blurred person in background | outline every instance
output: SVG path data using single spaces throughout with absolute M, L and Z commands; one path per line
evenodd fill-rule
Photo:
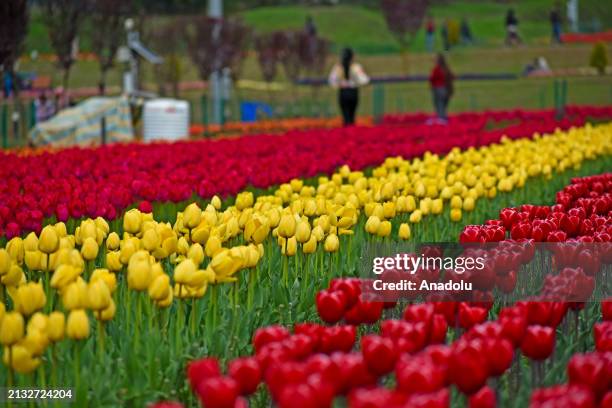
M 330 73 L 328 81 L 333 88 L 338 89 L 338 99 L 343 118 L 344 127 L 355 124 L 355 115 L 358 104 L 358 87 L 368 84 L 370 80 L 360 64 L 353 62 L 354 54 L 352 48 L 345 48 L 342 52 L 340 62 L 334 65 Z
M 425 37 L 425 41 L 426 49 L 429 52 L 433 52 L 435 39 L 435 23 L 433 17 L 429 16 L 429 17 L 426 23 Z
M 445 57 L 441 54 L 438 54 L 435 65 L 430 75 L 429 80 L 431 88 L 434 108 L 437 116 L 438 122 L 447 123 L 447 111 L 449 102 L 454 92 L 454 76 L 447 64 Z
M 447 18 L 443 23 L 440 30 L 441 32 L 443 47 L 445 51 L 449 51 L 450 49 L 449 27 L 449 21 Z
M 517 18 L 513 9 L 509 9 L 506 15 L 505 21 L 506 37 L 506 45 L 513 45 L 522 43 L 518 30 L 518 26 L 519 22 Z
M 468 22 L 466 18 L 464 16 L 461 21 L 460 28 L 460 34 L 462 43 L 466 45 L 471 44 L 473 44 L 473 39 L 470 27 Z
M 562 20 L 559 3 L 556 1 L 554 6 L 550 13 L 549 17 L 551 25 L 552 43 L 560 44 L 562 42 L 561 37 L 561 28 Z
M 317 29 L 312 16 L 308 15 L 306 18 L 306 20 L 304 28 L 305 33 L 311 37 L 316 37 L 317 35 Z
M 37 123 L 45 122 L 51 118 L 56 112 L 55 105 L 52 100 L 48 98 L 44 91 L 35 101 L 34 103 Z

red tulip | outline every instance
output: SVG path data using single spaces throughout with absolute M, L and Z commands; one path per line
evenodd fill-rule
M 336 351 L 343 351 L 347 352 L 351 350 L 356 340 L 356 328 L 353 326 L 347 325 L 345 326 L 334 326 L 325 328 L 322 334 L 320 344 L 320 349 L 322 352 L 329 353 Z
M 234 405 L 238 396 L 239 387 L 235 380 L 228 377 L 211 377 L 200 382 L 196 391 L 203 405 L 208 408 L 234 408 Z
M 601 302 L 602 316 L 604 320 L 608 321 L 612 321 L 612 297 Z
M 217 358 L 202 358 L 204 359 L 195 360 L 189 363 L 187 367 L 187 376 L 192 390 L 195 390 L 201 381 L 208 378 L 221 376 L 221 372 Z
M 470 395 L 478 391 L 485 384 L 488 374 L 488 369 L 486 357 L 484 354 L 484 348 L 482 342 L 478 340 L 460 341 L 453 346 L 453 351 L 449 363 L 449 371 L 451 382 L 455 384 L 463 393 Z
M 570 384 L 580 384 L 589 387 L 597 396 L 602 397 L 605 392 L 612 388 L 612 358 L 606 359 L 603 354 L 597 353 L 591 353 L 587 354 L 575 354 L 570 360 L 567 367 L 568 376 Z
M 340 321 L 344 315 L 347 305 L 346 300 L 346 296 L 343 291 L 322 290 L 317 293 L 316 298 L 316 304 L 318 313 L 322 320 L 330 324 Z
M 150 404 L 146 407 L 151 408 L 183 408 L 183 406 L 181 403 L 170 401 L 163 401 L 151 404 Z
M 292 408 L 298 406 L 305 408 L 318 408 L 319 404 L 315 390 L 308 384 L 290 384 L 281 389 L 278 401 L 279 408 Z
M 494 390 L 487 386 L 485 386 L 477 392 L 469 397 L 468 402 L 468 408 L 497 408 L 497 400 L 496 395 Z
M 253 344 L 256 352 L 262 349 L 263 346 L 269 343 L 281 341 L 289 336 L 289 331 L 285 328 L 281 326 L 266 326 L 268 327 L 257 329 L 253 337 Z
M 534 408 L 563 407 L 592 408 L 596 408 L 596 403 L 593 393 L 587 388 L 582 386 L 570 385 L 564 385 L 560 386 L 555 386 L 548 388 L 538 389 L 534 391 L 531 397 L 529 407 Z
M 365 362 L 372 373 L 378 376 L 385 375 L 393 370 L 397 357 L 397 351 L 391 339 L 374 335 L 368 335 L 361 338 L 361 347 Z
M 425 358 L 407 357 L 409 358 L 402 358 L 398 361 L 395 372 L 396 376 L 398 389 L 408 394 L 421 393 L 427 393 L 434 392 L 445 386 L 445 374 L 440 367 L 436 366 L 432 361 Z
M 254 392 L 261 381 L 261 372 L 259 364 L 255 358 L 251 357 L 240 358 L 230 361 L 228 365 L 228 375 L 235 380 L 239 387 L 240 393 L 242 395 L 249 395 Z
M 484 308 L 478 307 L 471 307 L 465 303 L 459 303 L 459 323 L 462 328 L 468 329 L 476 324 L 480 323 L 485 321 L 488 314 L 488 310 Z
M 555 330 L 550 327 L 536 325 L 532 325 L 527 327 L 525 335 L 521 344 L 521 349 L 524 355 L 534 360 L 540 361 L 549 357 L 553 353 L 555 342 Z
M 423 393 L 413 394 L 409 397 L 405 406 L 416 408 L 448 408 L 450 405 L 450 397 L 448 389 L 442 389 L 433 393 Z

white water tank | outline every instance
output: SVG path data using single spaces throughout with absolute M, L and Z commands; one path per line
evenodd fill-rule
M 160 98 L 145 102 L 143 110 L 143 137 L 144 141 L 160 140 L 179 140 L 188 138 L 189 134 L 189 113 L 190 115 L 189 104 L 187 101 L 172 99 Z

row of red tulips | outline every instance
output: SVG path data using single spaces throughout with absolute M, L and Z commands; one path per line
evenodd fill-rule
M 236 359 L 229 363 L 227 373 L 223 374 L 215 357 L 190 362 L 187 373 L 192 388 L 206 408 L 247 406 L 246 398 L 264 382 L 278 407 L 329 407 L 336 396 L 345 396 L 350 407 L 449 407 L 451 395 L 449 386 L 453 385 L 467 396 L 469 407 L 495 407 L 498 401 L 497 392 L 487 383 L 513 370 L 520 370 L 520 354 L 531 360 L 535 372 L 541 371 L 543 361 L 552 358 L 555 348 L 557 330 L 571 309 L 578 314 L 584 303 L 546 302 L 533 299 L 500 308 L 494 321 L 487 321 L 493 306 L 492 298 L 484 296 L 482 301 L 451 302 L 433 298 L 426 302 L 406 306 L 401 319 L 380 321 L 380 334 L 363 335 L 358 342 L 357 327 L 361 324 L 379 323 L 384 308 L 395 307 L 395 302 L 377 302 L 365 300 L 362 295 L 363 282 L 355 277 L 331 280 L 329 287 L 319 292 L 316 298 L 317 309 L 322 320 L 328 323 L 345 322 L 341 325 L 325 326 L 314 323 L 295 324 L 292 335 L 284 326 L 270 326 L 257 330 L 253 337 L 254 356 Z M 569 385 L 533 390 L 530 405 L 534 407 L 608 407 L 612 398 L 612 299 L 601 302 L 603 322 L 594 327 L 597 352 L 573 355 L 567 368 Z M 609 206 L 605 212 L 591 202 L 612 193 L 611 174 L 576 179 L 557 196 L 557 205 L 549 207 L 522 206 L 514 217 L 502 209 L 498 222 L 488 221 L 481 229 L 492 225 L 512 232 L 512 225 L 525 220 L 561 219 L 574 213 L 577 208 L 584 208 L 583 221 L 594 215 L 603 218 L 602 225 L 610 225 L 612 219 Z M 596 227 L 565 240 L 569 242 L 589 241 L 585 237 L 607 239 Z M 527 260 L 534 238 L 521 236 L 518 264 Z M 395 378 L 395 388 L 379 386 L 380 381 L 393 373 Z M 451 328 L 460 326 L 464 331 L 454 330 L 456 340 L 449 345 L 445 344 Z
M 196 194 L 205 198 L 235 194 L 250 185 L 261 189 L 298 177 L 311 177 L 320 173 L 328 173 L 345 163 L 355 170 L 380 163 L 389 156 L 417 157 L 427 152 L 444 153 L 455 147 L 464 148 L 497 142 L 505 135 L 511 138 L 527 137 L 536 133 L 552 132 L 556 128 L 564 129 L 583 124 L 586 117 L 612 117 L 612 109 L 582 108 L 568 118 L 556 121 L 550 112 L 491 112 L 458 116 L 453 126 L 429 126 L 421 124 L 401 126 L 389 125 L 289 132 L 283 135 L 258 135 L 229 140 L 115 145 L 87 149 L 75 148 L 23 157 L 10 153 L 0 153 L 0 236 L 13 237 L 28 231 L 39 232 L 46 217 L 55 216 L 60 222 L 72 218 L 100 216 L 108 220 L 116 219 L 128 207 L 139 202 L 181 202 Z M 513 118 L 519 123 L 503 129 L 486 130 L 485 122 Z

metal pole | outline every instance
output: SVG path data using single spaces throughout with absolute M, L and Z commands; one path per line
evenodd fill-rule
M 105 145 L 107 140 L 107 139 L 106 119 L 104 115 L 101 119 L 101 124 L 100 122 L 101 130 L 101 145 Z
M 212 104 L 212 123 L 221 124 L 223 114 L 222 110 L 221 79 L 221 74 L 219 69 L 211 74 L 209 81 L 209 87 Z M 220 21 L 223 16 L 223 4 L 222 0 L 208 0 L 208 16 L 219 21 L 215 28 L 213 35 L 214 40 L 217 41 L 220 37 L 220 28 L 221 30 Z

